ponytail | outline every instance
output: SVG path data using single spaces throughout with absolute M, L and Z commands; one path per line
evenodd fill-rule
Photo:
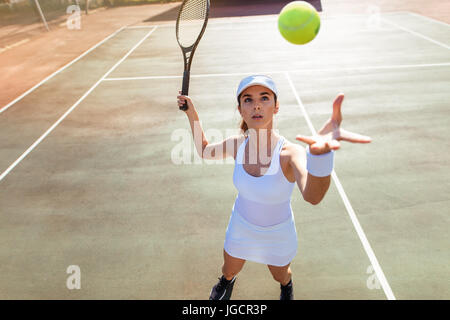
M 241 132 L 245 135 L 247 135 L 246 133 L 248 129 L 247 123 L 242 119 L 240 125 Z

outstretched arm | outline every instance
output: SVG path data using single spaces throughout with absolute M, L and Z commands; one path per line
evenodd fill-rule
M 323 171 L 312 162 L 321 161 L 317 158 L 327 158 L 326 161 L 334 161 L 331 153 L 340 148 L 340 141 L 346 141 L 354 143 L 370 143 L 372 138 L 348 131 L 340 127 L 342 120 L 341 106 L 344 98 L 344 94 L 339 94 L 333 104 L 333 112 L 330 118 L 319 131 L 317 135 L 310 137 L 297 135 L 296 139 L 308 144 L 308 150 L 311 154 L 306 157 L 306 152 L 301 148 L 297 148 L 297 152 L 293 152 L 290 162 L 295 174 L 296 180 L 304 199 L 313 204 L 318 204 L 323 198 L 329 187 L 331 179 L 332 162 L 330 167 L 326 169 L 328 175 L 318 174 L 314 172 L 307 172 L 314 167 L 317 172 Z M 320 163 L 322 165 L 327 163 Z M 306 162 L 311 161 L 311 163 Z

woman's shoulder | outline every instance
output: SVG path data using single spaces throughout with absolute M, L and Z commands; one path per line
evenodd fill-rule
M 244 142 L 246 138 L 246 136 L 242 134 L 234 134 L 236 135 L 232 135 L 227 138 L 230 141 L 236 142 L 239 146 L 242 142 Z

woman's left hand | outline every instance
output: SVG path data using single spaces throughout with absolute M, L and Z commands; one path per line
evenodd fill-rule
M 340 141 L 346 141 L 354 143 L 370 143 L 372 138 L 348 131 L 340 127 L 342 120 L 341 106 L 345 95 L 341 93 L 338 95 L 333 104 L 333 112 L 331 118 L 325 122 L 324 126 L 321 128 L 316 136 L 307 136 L 297 135 L 296 140 L 309 144 L 311 154 L 318 155 L 330 152 L 332 150 L 336 150 L 340 148 Z

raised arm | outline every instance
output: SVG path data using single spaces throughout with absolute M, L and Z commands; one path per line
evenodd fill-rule
M 231 136 L 220 142 L 214 143 L 209 143 L 207 140 L 200 122 L 198 114 L 191 100 L 188 96 L 178 95 L 178 105 L 181 106 L 186 101 L 188 105 L 188 109 L 184 111 L 188 117 L 190 124 L 194 142 L 198 154 L 201 158 L 205 159 L 218 160 L 234 156 L 237 145 L 237 142 L 240 136 L 237 135 Z

